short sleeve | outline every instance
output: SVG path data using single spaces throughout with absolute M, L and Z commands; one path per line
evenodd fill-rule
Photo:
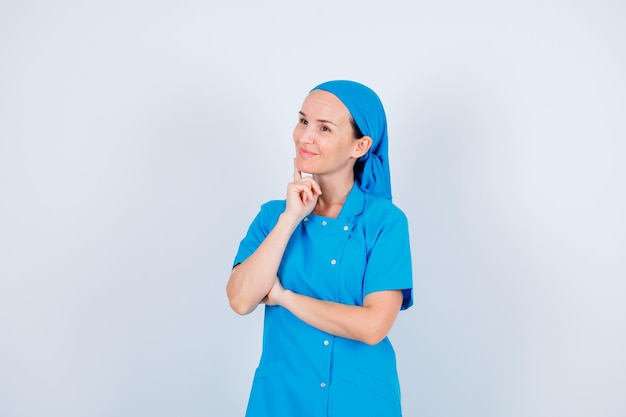
M 247 259 L 259 246 L 277 223 L 279 215 L 284 211 L 285 202 L 276 200 L 262 205 L 260 210 L 249 227 L 245 237 L 241 241 L 233 263 L 233 267 Z
M 363 296 L 379 291 L 390 290 L 403 290 L 403 299 L 402 310 L 409 308 L 413 304 L 412 289 L 412 266 L 407 217 L 400 210 L 395 207 L 384 215 L 383 224 L 369 253 L 363 286 Z

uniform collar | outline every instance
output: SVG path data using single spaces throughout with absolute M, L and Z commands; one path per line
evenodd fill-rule
M 345 201 L 343 206 L 337 218 L 338 219 L 348 219 L 352 217 L 360 214 L 364 211 L 365 203 L 365 195 L 358 185 L 356 181 L 348 194 Z

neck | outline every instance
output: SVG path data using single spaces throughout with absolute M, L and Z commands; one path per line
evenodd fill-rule
M 344 204 L 346 198 L 354 184 L 354 176 L 352 175 L 343 179 L 331 178 L 314 175 L 314 178 L 320 186 L 322 193 L 319 198 L 313 213 L 322 216 L 336 218 Z

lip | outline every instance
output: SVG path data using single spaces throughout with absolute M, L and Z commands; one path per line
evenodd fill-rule
M 300 157 L 305 159 L 313 157 L 317 155 L 316 153 L 310 151 L 303 148 L 298 148 L 298 154 Z

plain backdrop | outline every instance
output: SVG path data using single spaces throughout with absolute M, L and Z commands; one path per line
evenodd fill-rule
M 619 1 L 307 1 L 1 1 L 0 6 L 0 413 L 1 417 L 243 416 L 261 345 L 262 308 L 243 318 L 229 310 L 224 288 L 240 240 L 263 201 L 282 197 L 292 174 L 292 131 L 304 96 L 316 84 L 331 79 L 356 79 L 377 91 L 388 111 L 393 200 L 409 217 L 414 265 L 415 306 L 400 315 L 390 335 L 397 353 L 406 417 L 616 417 L 626 415 L 626 197 L 624 192 L 626 145 L 626 3 Z

